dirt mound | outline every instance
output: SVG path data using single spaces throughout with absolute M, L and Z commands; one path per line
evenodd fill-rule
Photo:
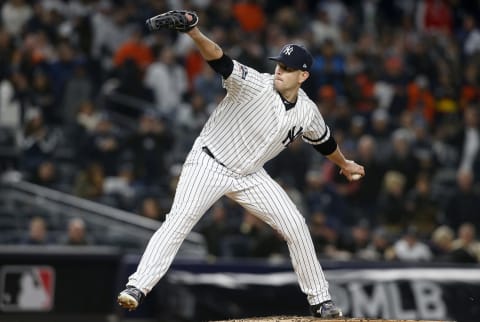
M 270 317 L 264 317 L 241 319 L 236 319 L 225 321 L 215 321 L 218 322 L 441 322 L 437 320 L 435 321 L 415 320 L 392 320 L 380 319 L 350 318 L 328 319 L 321 319 L 309 317 L 287 316 L 274 316 Z

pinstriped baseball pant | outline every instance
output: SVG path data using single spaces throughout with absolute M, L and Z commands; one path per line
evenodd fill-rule
M 197 143 L 187 158 L 182 170 L 171 210 L 167 215 L 164 223 L 152 236 L 145 250 L 135 273 L 130 276 L 127 285 L 135 286 L 147 294 L 166 273 L 183 241 L 194 226 L 206 211 L 220 198 L 225 195 L 234 200 L 278 231 L 287 242 L 293 267 L 298 277 L 300 288 L 307 296 L 308 302 L 313 305 L 330 299 L 328 285 L 316 255 L 309 231 L 304 218 L 286 193 L 267 173 L 264 169 L 249 175 L 238 175 L 218 163 L 201 150 Z

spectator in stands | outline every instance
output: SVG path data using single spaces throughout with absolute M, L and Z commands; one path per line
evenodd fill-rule
M 436 63 L 438 59 L 436 55 L 436 50 L 431 50 L 433 49 L 426 36 L 421 34 L 417 34 L 413 41 L 406 48 L 406 53 L 405 57 L 406 63 L 411 69 L 415 71 L 415 75 L 420 76 L 424 76 L 427 78 L 428 84 L 434 84 L 433 81 L 436 80 L 438 72 L 436 67 Z M 431 89 L 435 88 L 433 85 Z M 409 91 L 407 94 L 411 94 Z
M 336 26 L 340 26 L 342 22 L 343 22 L 347 15 L 347 8 L 343 1 L 339 0 L 326 0 L 317 4 L 317 8 L 320 10 L 325 11 L 328 16 L 330 21 Z
M 474 225 L 468 222 L 464 222 L 458 229 L 458 234 L 457 239 L 453 241 L 452 245 L 452 249 L 455 250 L 462 249 L 473 258 L 473 262 L 480 262 L 480 241 L 477 240 L 476 235 L 476 230 Z
M 430 239 L 430 247 L 435 260 L 441 262 L 446 262 L 453 261 L 452 251 L 453 241 L 455 237 L 455 233 L 450 227 L 445 225 L 441 225 L 434 230 Z
M 277 231 L 272 229 L 269 227 L 265 227 L 265 231 L 259 236 L 254 240 L 250 256 L 252 257 L 259 258 L 267 259 L 269 261 L 284 261 L 289 260 L 289 253 L 288 246 L 284 239 Z
M 389 114 L 385 109 L 377 108 L 372 114 L 370 120 L 370 131 L 369 133 L 375 141 L 376 150 L 375 153 L 375 158 L 378 163 L 384 163 L 389 156 L 391 155 L 392 151 L 391 143 L 392 125 L 392 118 Z
M 306 182 L 305 182 L 307 173 L 312 164 L 311 158 L 312 160 L 311 150 L 304 144 L 302 140 L 295 140 L 276 158 L 271 161 L 266 167 L 270 175 L 275 178 L 282 178 L 282 181 L 289 181 L 297 191 L 303 191 L 306 187 Z
M 131 59 L 137 66 L 141 70 L 145 70 L 153 61 L 153 54 L 150 48 L 144 41 L 142 37 L 142 29 L 138 26 L 134 26 L 131 32 L 131 34 L 128 40 L 121 44 L 119 48 L 114 52 L 113 57 L 113 63 L 116 68 L 120 67 L 127 59 Z
M 241 40 L 240 45 L 237 61 L 242 61 L 246 65 L 251 67 L 257 70 L 265 70 L 266 68 L 265 56 L 265 52 L 258 34 L 247 34 L 249 35 Z
M 447 2 L 442 0 L 419 0 L 417 10 L 416 12 L 417 16 L 417 27 L 420 31 L 428 33 L 437 34 L 446 36 L 450 35 L 453 30 L 453 19 L 452 12 Z
M 470 222 L 475 225 L 476 229 L 480 229 L 480 219 L 478 215 L 480 203 L 480 192 L 474 184 L 474 175 L 471 170 L 461 169 L 457 172 L 456 185 L 452 194 L 448 199 L 446 203 L 445 212 L 446 223 L 450 225 L 453 229 L 457 230 L 463 222 Z
M 225 95 L 225 91 L 222 85 L 222 80 L 208 64 L 204 64 L 203 68 L 200 74 L 196 75 L 193 81 L 193 90 L 197 93 L 203 96 L 203 98 L 208 105 L 215 103 L 217 98 Z
M 48 77 L 45 71 L 38 68 L 34 71 L 32 83 L 32 104 L 37 107 L 38 107 L 44 117 L 45 123 L 49 125 L 61 123 L 60 114 L 53 90 L 52 83 Z
M 454 249 L 454 243 L 455 234 L 451 228 L 447 226 L 443 225 L 436 228 L 432 235 L 430 242 L 430 247 L 434 256 L 434 260 L 438 262 L 465 263 L 474 263 L 478 261 L 466 248 L 462 247 L 458 247 L 458 244 Z
M 418 230 L 413 226 L 409 226 L 401 238 L 394 243 L 393 247 L 395 254 L 396 259 L 403 261 L 413 262 L 422 261 L 431 261 L 433 257 L 429 247 L 419 239 Z
M 376 209 L 376 202 L 382 186 L 382 182 L 386 169 L 386 164 L 380 162 L 377 158 L 379 148 L 376 145 L 376 137 L 369 135 L 363 135 L 358 142 L 356 157 L 363 165 L 365 169 L 369 173 L 375 173 L 375 175 L 363 177 L 359 184 L 359 188 L 352 196 L 351 200 L 356 213 L 355 218 L 364 218 L 372 225 L 377 225 L 377 218 L 375 217 Z
M 86 165 L 89 162 L 98 162 L 103 168 L 106 176 L 110 176 L 115 175 L 118 171 L 124 146 L 119 133 L 116 128 L 114 123 L 108 115 L 103 114 L 100 119 L 93 133 L 89 135 L 82 150 L 80 155 Z
M 282 187 L 289 197 L 291 199 L 302 214 L 308 214 L 304 197 L 304 195 L 300 190 L 295 187 L 294 182 L 292 177 L 285 176 L 284 178 L 279 178 L 281 177 L 274 178 L 281 187 Z
M 4 113 L 8 111 L 8 102 L 11 102 L 11 94 L 7 94 L 5 91 L 6 87 L 6 83 L 8 72 L 11 66 L 11 62 L 14 51 L 14 44 L 13 40 L 11 36 L 4 27 L 0 25 L 0 91 L 3 95 L 0 95 L 0 125 L 4 125 L 5 118 Z M 11 84 L 8 82 L 10 88 Z
M 209 113 L 206 102 L 200 93 L 194 92 L 186 103 L 177 107 L 176 118 L 174 121 L 175 128 L 173 129 L 175 132 L 175 136 L 180 138 L 175 147 L 179 151 L 175 153 L 182 155 L 182 160 L 190 148 L 193 141 L 198 135 L 209 116 Z
M 434 141 L 433 137 L 430 133 L 429 126 L 423 118 L 418 118 L 412 122 L 411 131 L 413 132 L 414 138 L 412 146 L 412 152 L 416 159 L 418 165 L 417 176 L 422 173 L 431 177 L 435 176 L 437 172 L 438 168 L 439 158 L 438 152 L 434 149 Z
M 138 127 L 134 133 L 128 138 L 126 148 L 131 155 L 135 170 L 135 175 L 144 185 L 149 186 L 161 184 L 166 185 L 167 164 L 169 160 L 169 154 L 173 147 L 176 143 L 174 134 L 171 128 L 165 118 L 161 117 L 158 112 L 150 111 L 146 111 L 139 119 Z
M 477 23 L 474 16 L 470 14 L 466 14 L 463 18 L 463 25 L 460 32 L 457 36 L 462 47 L 462 52 L 466 57 L 470 57 L 474 55 L 480 51 L 480 31 L 477 26 Z
M 49 235 L 47 228 L 47 223 L 43 217 L 36 216 L 29 220 L 29 225 L 28 235 L 23 238 L 20 242 L 21 244 L 36 245 L 43 245 L 50 244 L 54 242 Z
M 433 198 L 431 188 L 430 178 L 427 174 L 421 173 L 418 177 L 414 188 L 413 188 L 406 193 L 405 199 L 408 222 L 416 227 L 417 227 L 419 235 L 423 238 L 429 238 L 439 222 L 439 213 L 440 211 L 437 203 Z
M 182 101 L 183 96 L 187 91 L 189 86 L 185 70 L 178 62 L 174 51 L 169 45 L 160 49 L 157 60 L 147 67 L 144 80 L 146 86 L 152 90 L 154 95 L 156 107 L 162 115 L 170 119 L 175 119 L 175 115 L 177 114 L 177 108 Z
M 46 188 L 68 192 L 70 192 L 68 187 L 65 187 L 60 181 L 58 170 L 56 163 L 50 160 L 47 160 L 39 164 L 31 180 L 32 183 L 42 186 Z
M 470 105 L 463 111 L 463 123 L 453 135 L 449 138 L 448 143 L 456 149 L 459 159 L 458 167 L 463 170 L 469 170 L 478 175 L 480 171 L 480 119 L 478 107 L 475 105 Z M 480 177 L 476 177 L 473 179 L 478 180 Z
M 313 43 L 316 47 L 320 47 L 325 41 L 329 40 L 333 42 L 338 47 L 341 43 L 341 31 L 338 25 L 332 23 L 329 16 L 325 10 L 319 8 L 315 10 L 314 19 L 311 24 L 311 29 L 313 37 Z
M 419 165 L 418 166 L 418 161 L 413 154 L 412 147 L 413 135 L 410 130 L 403 128 L 399 128 L 392 133 L 392 153 L 386 163 L 391 170 L 401 173 L 406 178 L 405 187 L 407 190 L 413 187 L 415 183 Z
M 93 38 L 92 43 L 91 54 L 94 60 L 98 61 L 104 71 L 109 71 L 112 67 L 112 58 L 113 54 L 118 48 L 122 44 L 129 38 L 133 29 L 137 28 L 136 24 L 132 24 L 130 19 L 132 13 L 127 4 L 114 5 L 111 1 L 99 1 L 96 6 L 94 13 L 91 18 L 91 26 Z
M 105 177 L 103 166 L 100 163 L 93 162 L 88 165 L 76 176 L 73 188 L 73 192 L 76 196 L 90 200 L 99 201 L 103 195 L 103 188 Z
M 112 76 L 106 82 L 104 93 L 105 97 L 105 108 L 122 117 L 135 118 L 139 117 L 145 108 L 150 108 L 155 101 L 154 97 L 154 93 L 149 87 L 144 84 L 144 73 L 135 63 L 132 59 L 126 59 L 120 66 L 112 71 Z
M 206 239 L 208 254 L 214 257 L 218 257 L 223 255 L 223 251 L 222 247 L 223 241 L 227 236 L 233 232 L 233 228 L 230 224 L 227 217 L 229 215 L 225 206 L 221 202 L 217 202 L 211 209 L 201 224 L 199 231 Z
M 73 138 L 81 142 L 87 139 L 88 135 L 94 133 L 96 128 L 102 117 L 102 114 L 98 110 L 95 104 L 91 100 L 79 102 L 76 108 L 76 112 L 75 121 L 73 125 L 72 134 Z
M 284 259 L 289 257 L 289 252 L 285 241 L 281 235 L 248 211 L 244 210 L 243 215 L 243 219 L 237 234 L 224 236 L 222 243 L 223 243 L 224 251 L 226 250 L 228 254 L 240 257 L 250 257 L 263 258 L 273 260 Z
M 266 19 L 263 7 L 261 6 L 260 1 L 250 0 L 242 0 L 235 3 L 232 8 L 234 16 L 237 20 L 244 31 L 253 33 L 262 31 L 266 23 Z
M 467 109 L 468 106 L 474 106 L 480 99 L 480 83 L 478 75 L 479 75 L 479 64 L 474 61 L 465 64 L 463 74 L 461 87 L 459 91 L 460 101 L 460 108 L 463 110 Z
M 308 223 L 313 242 L 317 253 L 319 257 L 334 257 L 337 253 L 338 249 L 337 248 L 338 241 L 340 237 L 334 222 L 328 220 L 332 217 L 322 211 L 316 211 L 312 213 Z
M 452 79 L 452 74 L 457 75 L 457 73 L 453 73 L 453 71 L 447 66 L 453 62 L 442 61 L 438 63 L 438 73 L 436 81 L 436 87 L 434 91 L 435 103 L 436 110 L 435 111 L 435 122 L 437 123 L 450 122 L 456 119 L 457 114 L 460 112 L 460 105 L 456 97 L 456 80 Z
M 138 213 L 141 216 L 155 220 L 163 222 L 165 218 L 165 213 L 160 205 L 159 199 L 152 196 L 148 196 L 141 199 L 139 208 Z
M 25 125 L 28 120 L 26 120 L 27 116 L 27 111 L 32 108 L 30 99 L 30 90 L 27 78 L 25 74 L 17 70 L 13 69 L 9 66 L 5 73 L 1 82 L 0 83 L 0 90 L 2 95 L 0 97 L 0 124 L 14 128 L 19 132 Z
M 29 110 L 27 117 L 28 121 L 25 125 L 23 133 L 23 138 L 21 141 L 21 156 L 22 170 L 30 176 L 33 176 L 36 170 L 41 163 L 52 158 L 59 141 L 59 132 L 45 125 L 41 112 L 37 110 Z
M 87 233 L 86 225 L 84 220 L 78 217 L 73 217 L 75 218 L 70 219 L 68 223 L 66 236 L 61 239 L 61 244 L 73 246 L 82 246 L 93 245 L 94 243 L 93 239 Z
M 405 189 L 406 179 L 404 175 L 395 171 L 387 171 L 383 178 L 383 184 L 384 190 L 381 191 L 378 197 L 377 204 L 377 222 L 380 226 L 385 228 L 388 234 L 392 236 L 399 236 L 406 227 L 407 223 L 407 211 L 405 207 Z
M 53 58 L 52 61 L 47 62 L 47 69 L 49 78 L 52 80 L 53 90 L 55 97 L 55 103 L 63 102 L 64 96 L 67 92 L 65 91 L 67 83 L 73 76 L 78 65 L 82 63 L 81 57 L 79 57 L 79 54 L 68 40 L 62 39 L 56 46 L 56 51 L 58 55 Z M 85 98 L 77 97 L 81 100 Z
M 360 255 L 363 250 L 367 248 L 371 241 L 371 224 L 366 220 L 359 220 L 356 224 L 348 228 L 344 229 L 340 239 L 339 248 L 348 252 L 351 254 L 352 258 L 356 258 Z
M 70 76 L 66 81 L 65 85 L 64 94 L 62 100 L 62 109 L 61 114 L 64 119 L 64 123 L 70 125 L 75 122 L 76 116 L 78 109 L 79 102 L 87 102 L 91 101 L 96 90 L 93 83 L 93 78 L 88 74 L 86 62 L 81 61 L 76 63 Z
M 370 243 L 366 247 L 362 249 L 357 252 L 357 258 L 361 260 L 368 260 L 375 261 L 390 260 L 394 258 L 394 251 L 391 244 L 391 237 L 387 233 L 385 229 L 381 228 L 377 228 L 372 232 L 371 239 Z
M 28 20 L 33 14 L 33 11 L 31 6 L 27 1 L 23 0 L 8 0 L 3 3 L 1 10 L 1 20 L 9 33 L 13 36 L 20 37 L 25 24 Z
M 310 170 L 306 175 L 305 200 L 308 212 L 312 213 L 316 211 L 320 211 L 329 215 L 329 219 L 336 222 L 336 224 L 341 224 L 347 216 L 348 210 L 345 199 L 336 191 L 335 186 L 325 180 L 324 175 L 321 170 Z
M 322 42 L 320 55 L 314 55 L 314 63 L 311 71 L 314 83 L 319 88 L 325 85 L 331 85 L 337 95 L 342 95 L 344 91 L 343 81 L 345 69 L 345 60 L 343 56 L 339 54 L 335 44 L 330 38 Z M 312 99 L 316 101 L 316 98 Z
M 137 195 L 143 191 L 144 185 L 140 183 L 137 177 L 136 177 L 133 165 L 129 163 L 124 163 L 119 166 L 118 174 L 111 176 L 107 176 L 104 181 L 103 186 L 103 193 L 106 200 L 111 201 L 114 206 L 124 210 L 133 210 L 134 206 L 134 202 Z
M 268 233 L 268 225 L 252 214 L 248 210 L 244 210 L 242 216 L 242 221 L 237 231 L 224 237 L 222 241 L 222 256 L 231 258 L 240 257 L 249 257 L 252 255 L 253 247 L 262 235 Z
M 430 89 L 429 79 L 424 75 L 418 75 L 413 81 L 409 82 L 406 89 L 407 93 L 407 110 L 417 115 L 422 116 L 426 120 L 428 124 L 432 124 L 435 119 L 435 100 L 433 94 Z
M 27 34 L 35 34 L 41 37 L 42 44 L 36 54 L 37 58 L 36 61 L 41 60 L 50 60 L 56 53 L 53 44 L 55 42 L 59 39 L 60 35 L 58 25 L 61 24 L 64 18 L 61 14 L 61 10 L 57 10 L 54 6 L 49 6 L 47 2 L 37 1 L 32 4 L 34 13 L 32 17 L 27 22 L 24 29 Z M 53 5 L 53 2 L 49 3 Z

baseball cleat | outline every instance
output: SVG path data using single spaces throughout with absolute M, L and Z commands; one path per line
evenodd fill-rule
M 127 286 L 127 288 L 118 294 L 117 301 L 120 306 L 127 309 L 131 311 L 136 309 L 143 300 L 145 296 L 139 289 L 133 286 Z
M 338 318 L 342 317 L 342 313 L 340 309 L 336 307 L 336 306 L 331 300 L 318 304 L 310 306 L 312 314 L 314 317 L 327 318 Z

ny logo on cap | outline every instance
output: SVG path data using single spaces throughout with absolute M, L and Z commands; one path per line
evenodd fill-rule
M 291 46 L 287 46 L 283 51 L 284 54 L 289 55 L 293 52 L 293 46 L 289 45 Z

